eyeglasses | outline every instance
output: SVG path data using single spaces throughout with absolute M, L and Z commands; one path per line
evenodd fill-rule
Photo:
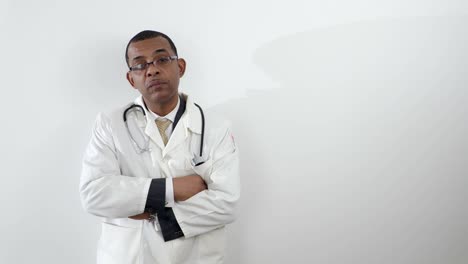
M 130 67 L 129 68 L 130 71 L 138 72 L 142 72 L 146 70 L 152 63 L 155 67 L 158 66 L 165 66 L 169 64 L 174 60 L 178 59 L 178 56 L 174 55 L 175 56 L 168 56 L 160 57 L 150 62 L 144 63 L 140 63 Z

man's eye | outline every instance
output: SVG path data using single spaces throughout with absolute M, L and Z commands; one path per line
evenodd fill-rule
M 133 70 L 141 70 L 145 68 L 146 64 L 137 64 L 131 68 L 135 69 Z
M 168 57 L 162 57 L 158 59 L 157 62 L 157 63 L 164 64 L 168 63 L 170 60 L 170 58 Z

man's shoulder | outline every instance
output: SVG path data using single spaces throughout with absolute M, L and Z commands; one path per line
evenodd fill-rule
M 134 104 L 135 103 L 131 102 L 130 103 L 109 109 L 104 110 L 98 113 L 96 119 L 98 122 L 102 122 L 112 124 L 118 122 L 123 122 L 123 117 L 124 111 Z
M 224 135 L 232 130 L 232 123 L 230 119 L 222 113 L 220 113 L 214 109 L 210 108 L 206 109 L 203 109 L 205 118 L 205 133 L 208 135 L 215 135 L 220 136 Z
M 188 97 L 185 93 L 181 96 L 187 100 L 188 108 L 190 112 L 190 118 L 202 118 L 202 116 L 199 116 L 198 113 L 203 113 L 203 118 L 205 121 L 205 129 L 209 131 L 216 131 L 229 129 L 228 128 L 232 125 L 229 119 L 221 113 L 219 111 L 215 111 L 215 108 L 211 107 L 203 107 L 203 105 L 199 105 L 194 101 L 192 97 Z
M 208 122 L 212 123 L 214 128 L 218 127 L 219 128 L 224 128 L 230 126 L 231 126 L 231 121 L 223 114 L 218 112 L 213 109 L 209 108 L 209 109 L 204 110 L 204 113 L 207 124 Z

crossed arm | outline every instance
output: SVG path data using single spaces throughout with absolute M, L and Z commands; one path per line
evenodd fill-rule
M 190 237 L 218 228 L 234 220 L 234 209 L 240 194 L 240 187 L 238 165 L 238 154 L 232 140 L 229 126 L 223 126 L 219 130 L 220 137 L 212 145 L 214 150 L 210 155 L 212 164 L 208 165 L 211 173 L 203 174 L 203 178 L 196 174 L 172 178 L 173 184 L 174 198 L 177 202 L 172 208 L 175 215 L 185 236 Z M 106 116 L 100 115 L 96 121 L 93 135 L 84 160 L 82 178 L 80 184 L 80 190 L 83 206 L 89 213 L 99 216 L 114 218 L 148 219 L 149 213 L 143 213 L 148 196 L 140 190 L 148 190 L 153 180 L 146 178 L 132 177 L 121 175 L 120 165 L 116 158 L 115 148 L 110 121 Z M 116 195 L 116 193 L 125 193 L 125 196 Z
M 198 193 L 202 191 L 207 189 L 207 185 L 204 181 L 199 175 L 194 174 L 186 176 L 173 178 L 174 198 L 176 202 L 180 201 L 184 201 L 188 199 Z M 145 220 L 150 218 L 150 213 L 146 212 L 128 217 L 135 220 Z M 170 180 L 169 178 L 165 180 Z

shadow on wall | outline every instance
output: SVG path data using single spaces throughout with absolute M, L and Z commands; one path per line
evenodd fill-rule
M 378 20 L 343 25 L 282 37 L 259 48 L 253 60 L 280 84 L 279 88 L 268 91 L 252 91 L 246 98 L 232 101 L 211 109 L 226 114 L 233 122 L 237 142 L 241 150 L 242 194 L 238 221 L 231 226 L 228 263 L 423 263 L 465 263 L 468 258 L 468 216 L 466 201 L 468 142 L 466 138 L 468 127 L 466 120 L 468 112 L 468 56 L 467 17 L 416 17 L 394 20 Z

